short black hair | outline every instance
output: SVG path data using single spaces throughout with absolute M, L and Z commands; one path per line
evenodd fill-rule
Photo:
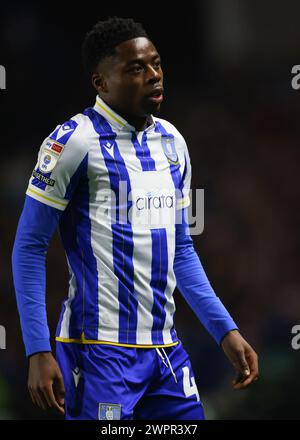
M 99 62 L 106 57 L 114 54 L 115 47 L 125 41 L 136 38 L 141 37 L 149 38 L 146 32 L 141 24 L 136 22 L 131 18 L 110 17 L 106 20 L 97 22 L 94 26 L 91 31 L 87 33 L 82 46 L 82 57 L 84 66 L 88 74 L 92 74 Z

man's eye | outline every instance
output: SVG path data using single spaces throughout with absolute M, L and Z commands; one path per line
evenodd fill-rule
M 136 72 L 140 72 L 142 69 L 142 67 L 138 65 L 133 67 L 132 67 L 131 71 Z

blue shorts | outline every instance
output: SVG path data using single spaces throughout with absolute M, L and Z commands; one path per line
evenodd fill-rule
M 164 348 L 136 348 L 99 344 L 56 343 L 56 357 L 64 378 L 66 393 L 65 399 L 66 419 L 103 420 L 125 419 L 146 420 L 170 419 L 177 420 L 204 420 L 204 413 L 197 388 L 189 357 L 180 340 L 177 345 Z

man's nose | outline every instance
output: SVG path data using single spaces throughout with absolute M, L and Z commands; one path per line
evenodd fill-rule
M 162 75 L 160 70 L 158 70 L 151 66 L 149 66 L 147 74 L 147 80 L 150 82 L 157 82 L 161 80 Z

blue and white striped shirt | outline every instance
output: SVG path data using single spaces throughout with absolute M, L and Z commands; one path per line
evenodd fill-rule
M 172 124 L 159 118 L 152 118 L 152 124 L 144 131 L 138 132 L 97 97 L 95 107 L 87 109 L 56 129 L 42 144 L 35 174 L 30 180 L 27 194 L 39 201 L 63 211 L 60 221 L 60 231 L 66 252 L 70 274 L 70 284 L 68 297 L 64 303 L 57 334 L 58 340 L 80 339 L 83 332 L 85 339 L 139 345 L 167 345 L 178 341 L 172 320 L 175 309 L 173 294 L 176 283 L 173 268 L 175 245 L 175 223 L 170 221 L 161 227 L 164 218 L 171 219 L 167 212 L 188 204 L 188 196 L 184 199 L 175 198 L 176 190 L 190 187 L 190 163 L 185 141 Z M 127 193 L 131 193 L 131 200 L 126 201 L 125 213 L 131 210 L 136 221 L 119 223 L 118 212 L 122 206 L 119 186 L 121 181 L 126 183 Z M 111 206 L 105 200 L 105 189 L 109 195 L 111 189 L 116 196 L 116 223 L 105 213 Z M 139 223 L 139 220 L 149 219 L 149 213 L 154 224 Z M 40 178 L 41 174 L 55 183 L 49 185 Z
M 173 294 L 176 284 L 175 265 L 179 279 L 183 280 L 187 275 L 179 260 L 183 258 L 195 273 L 188 281 L 188 289 L 181 283 L 183 293 L 197 315 L 218 342 L 226 332 L 237 327 L 209 284 L 198 258 L 193 249 L 175 261 L 176 239 L 176 214 L 190 204 L 188 193 L 191 179 L 191 166 L 188 150 L 183 137 L 170 122 L 151 116 L 151 125 L 139 133 L 97 96 L 95 105 L 56 128 L 42 143 L 35 168 L 29 182 L 24 212 L 20 221 L 15 243 L 13 260 L 14 278 L 24 340 L 27 354 L 49 349 L 43 288 L 45 281 L 42 275 L 40 291 L 31 285 L 28 273 L 32 273 L 32 280 L 40 275 L 32 272 L 31 255 L 35 247 L 38 260 L 45 253 L 44 249 L 58 221 L 70 273 L 68 297 L 64 300 L 55 339 L 64 342 L 101 343 L 140 347 L 158 347 L 178 344 L 178 339 L 173 320 L 175 309 Z M 40 228 L 35 245 L 29 242 Z M 30 221 L 25 215 L 31 215 Z

